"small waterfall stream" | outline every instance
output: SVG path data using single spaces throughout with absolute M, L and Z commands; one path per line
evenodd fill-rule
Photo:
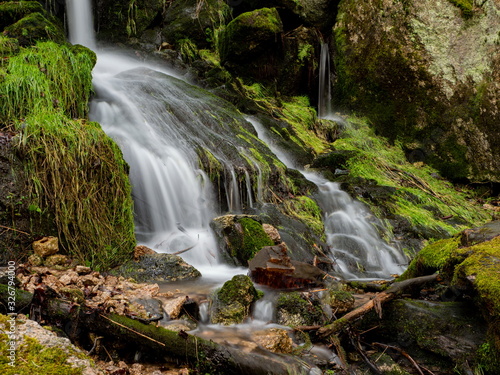
M 319 69 L 319 81 L 318 104 L 318 117 L 323 118 L 327 116 L 331 113 L 331 99 L 330 60 L 330 54 L 329 47 L 327 42 L 321 42 L 321 47 Z
M 392 274 L 401 274 L 407 261 L 404 254 L 396 248 L 385 243 L 379 236 L 373 225 L 367 220 L 368 212 L 360 203 L 355 201 L 346 193 L 340 189 L 338 184 L 327 180 L 321 176 L 313 172 L 302 170 L 284 151 L 277 147 L 262 124 L 253 117 L 246 118 L 255 128 L 260 139 L 264 141 L 275 154 L 288 168 L 296 169 L 303 173 L 304 177 L 318 186 L 319 192 L 316 198 L 324 214 L 324 222 L 326 235 L 332 258 L 344 279 L 353 279 L 390 278 Z

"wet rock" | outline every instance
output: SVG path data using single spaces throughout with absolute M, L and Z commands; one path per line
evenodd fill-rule
M 266 330 L 256 331 L 252 333 L 252 337 L 255 342 L 266 349 L 273 352 L 280 353 L 285 353 L 287 354 L 292 352 L 293 342 L 286 330 L 278 328 L 271 328 Z
M 333 315 L 339 317 L 346 313 L 354 308 L 355 300 L 354 296 L 349 292 L 341 290 L 329 289 L 326 294 L 324 298 L 325 303 L 327 303 L 331 307 Z
M 290 293 L 281 293 L 278 299 L 276 308 L 277 310 L 277 323 L 294 327 L 297 326 L 303 326 L 320 325 L 325 322 L 325 318 L 319 300 L 310 299 L 304 294 L 297 292 L 292 292 Z
M 226 325 L 241 323 L 248 317 L 251 304 L 260 297 L 252 282 L 248 276 L 240 275 L 236 275 L 231 280 L 226 282 L 221 288 L 214 292 L 211 297 L 212 301 L 211 312 L 211 322 L 214 324 L 220 323 Z
M 264 247 L 273 245 L 274 242 L 265 231 L 262 224 L 257 217 L 248 215 L 227 215 L 214 218 L 210 225 L 214 230 L 218 238 L 223 258 L 228 264 L 248 266 L 248 261 L 253 258 L 256 253 Z
M 138 298 L 133 300 L 130 302 L 138 304 L 143 306 L 148 318 L 147 317 L 147 321 L 156 321 L 164 318 L 164 311 L 162 306 L 162 302 L 156 298 Z
M 439 169 L 443 176 L 455 179 L 470 179 L 476 181 L 500 181 L 500 160 L 494 156 L 499 152 L 499 136 L 496 125 L 499 121 L 498 102 L 500 93 L 499 86 L 498 20 L 499 4 L 496 0 L 486 0 L 477 5 L 473 2 L 439 1 L 428 3 L 413 0 L 400 2 L 348 0 L 339 3 L 337 20 L 332 34 L 336 50 L 333 55 L 338 78 L 336 103 L 367 114 L 381 135 L 401 141 L 411 162 L 422 161 Z M 393 77 L 405 77 L 401 81 Z
M 480 243 L 484 242 L 489 241 L 498 236 L 500 236 L 500 221 L 496 221 L 485 224 L 484 226 L 476 228 L 464 230 L 461 234 L 461 246 L 471 246 Z
M 384 319 L 381 327 L 382 331 L 377 331 L 376 335 L 380 334 L 391 342 L 396 342 L 398 347 L 405 350 L 419 363 L 426 365 L 434 359 L 444 358 L 461 369 L 467 362 L 473 366 L 478 362 L 477 351 L 486 339 L 487 326 L 470 304 L 462 302 L 435 302 L 404 300 L 390 302 L 389 307 L 384 307 Z
M 161 253 L 163 254 L 157 254 L 145 255 L 137 262 L 131 260 L 112 272 L 113 274 L 136 280 L 138 282 L 149 283 L 188 280 L 192 280 L 201 276 L 201 273 L 192 266 L 184 262 L 182 258 L 175 255 Z
M 176 319 L 178 318 L 185 303 L 187 302 L 188 298 L 187 296 L 182 296 L 180 297 L 172 298 L 168 299 L 162 298 L 163 305 L 163 309 L 170 319 Z
M 325 272 L 315 266 L 302 262 L 291 260 L 287 252 L 286 244 L 282 243 L 280 245 L 272 246 L 268 246 L 261 249 L 249 263 L 250 277 L 257 283 L 275 288 L 298 288 L 302 287 L 320 285 Z
M 33 242 L 32 246 L 35 254 L 43 258 L 57 253 L 59 250 L 58 237 L 45 237 L 41 239 Z

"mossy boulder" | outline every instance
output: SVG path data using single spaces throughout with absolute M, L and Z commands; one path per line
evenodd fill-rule
M 115 275 L 130 278 L 141 283 L 149 283 L 192 280 L 201 277 L 201 273 L 192 266 L 183 261 L 183 259 L 177 255 L 161 253 L 162 254 L 148 254 L 141 257 L 139 261 L 129 261 L 125 263 L 111 272 Z
M 57 43 L 63 43 L 67 40 L 63 29 L 54 19 L 50 19 L 43 14 L 38 12 L 30 14 L 13 24 L 4 28 L 4 33 L 11 38 L 16 38 L 21 46 L 27 46 L 35 44 L 38 41 L 53 41 Z
M 264 247 L 274 245 L 274 242 L 265 231 L 259 219 L 255 216 L 241 215 L 226 215 L 214 219 L 211 223 L 211 225 L 218 237 L 223 259 L 230 264 L 247 266 L 249 260 Z
M 184 39 L 188 39 L 195 43 L 198 48 L 205 48 L 212 47 L 216 37 L 216 29 L 221 25 L 225 24 L 226 20 L 229 19 L 230 9 L 229 5 L 224 0 L 207 0 L 202 2 L 195 0 L 176 0 L 166 10 L 163 21 L 164 26 L 161 30 L 161 35 L 163 40 L 178 46 L 180 40 Z
M 97 22 L 99 24 L 98 33 L 98 38 L 109 41 L 123 41 L 130 37 L 136 37 L 140 35 L 147 29 L 153 28 L 161 24 L 166 4 L 164 0 L 134 0 L 128 1 L 110 0 L 96 2 L 96 9 L 95 13 Z
M 472 299 L 479 310 L 478 314 L 483 315 L 489 326 L 488 333 L 492 352 L 499 363 L 500 355 L 500 332 L 499 328 L 500 316 L 500 236 L 469 246 L 463 245 L 462 241 L 464 237 L 460 234 L 453 238 L 436 242 L 423 249 L 412 262 L 407 271 L 401 276 L 402 280 L 439 271 L 456 296 L 467 296 Z
M 42 5 L 37 1 L 5 1 L 0 3 L 0 29 L 3 29 L 8 26 L 16 22 L 30 14 L 36 12 L 41 13 L 44 11 Z
M 465 371 L 468 367 L 475 368 L 481 367 L 480 350 L 487 337 L 487 327 L 476 308 L 465 302 L 435 302 L 411 300 L 396 300 L 384 307 L 384 318 L 379 328 L 371 335 L 377 335 L 377 340 L 386 340 L 390 343 L 408 352 L 416 362 L 427 367 L 439 368 L 446 373 L 456 370 Z
M 260 296 L 249 277 L 244 275 L 236 275 L 229 281 L 225 282 L 223 286 L 212 294 L 211 317 L 211 322 L 215 324 L 219 323 L 224 325 L 228 325 L 242 323 L 248 316 L 250 312 L 250 307 L 253 302 L 260 298 Z
M 19 313 L 29 313 L 29 306 L 31 303 L 33 296 L 33 294 L 21 289 L 19 289 L 8 284 L 0 284 L 0 314 Z
M 263 79 L 268 80 L 277 76 L 277 70 L 275 62 L 280 58 L 281 43 L 280 38 L 283 31 L 283 26 L 279 15 L 276 8 L 263 8 L 254 11 L 243 13 L 230 22 L 222 33 L 219 42 L 219 47 L 221 62 L 229 69 L 239 75 L 257 80 Z
M 337 72 L 334 100 L 338 105 L 367 114 L 379 132 L 390 139 L 401 141 L 411 162 L 423 161 L 439 169 L 444 176 L 459 179 L 500 181 L 500 161 L 496 156 L 499 152 L 500 139 L 495 125 L 500 120 L 494 104 L 500 95 L 497 15 L 500 7 L 496 1 L 488 0 L 471 9 L 471 17 L 463 18 L 463 12 L 454 1 L 437 1 L 430 4 L 419 1 L 365 1 L 350 0 L 340 2 L 337 20 L 333 32 L 333 57 Z

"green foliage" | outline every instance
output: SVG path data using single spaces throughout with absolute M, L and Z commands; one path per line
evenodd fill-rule
M 74 367 L 66 360 L 71 356 L 82 357 L 82 354 L 75 351 L 73 353 L 65 351 L 59 348 L 42 346 L 36 339 L 29 337 L 25 337 L 22 344 L 16 349 L 16 366 L 13 367 L 9 365 L 10 360 L 7 358 L 8 338 L 7 334 L 0 334 L 0 372 L 5 375 L 31 375 L 35 373 L 41 375 L 77 375 L 82 374 L 83 369 Z
M 348 119 L 349 126 L 340 138 L 333 143 L 335 149 L 349 151 L 356 155 L 346 162 L 351 176 L 374 181 L 379 185 L 392 187 L 396 189 L 388 201 L 384 203 L 394 215 L 398 215 L 406 219 L 418 230 L 429 228 L 431 232 L 452 235 L 469 226 L 478 226 L 490 219 L 485 212 L 467 198 L 470 193 L 464 189 L 458 190 L 451 183 L 437 176 L 437 171 L 422 163 L 410 164 L 407 160 L 400 144 L 390 145 L 386 139 L 375 135 L 373 131 L 363 119 L 352 117 Z M 454 218 L 454 224 L 448 223 L 440 218 L 449 216 Z
M 0 123 L 10 123 L 37 112 L 51 108 L 63 111 L 69 117 L 85 117 L 88 110 L 87 105 L 91 91 L 92 79 L 91 72 L 96 59 L 93 52 L 87 49 L 73 53 L 71 48 L 67 46 L 60 46 L 53 42 L 39 42 L 36 46 L 24 49 L 17 55 L 10 58 L 5 69 L 7 74 L 0 83 L 0 95 L 1 100 Z
M 41 110 L 37 113 L 26 117 L 23 122 L 17 122 L 17 128 L 22 131 L 19 136 L 19 148 L 27 160 L 27 171 L 32 180 L 31 193 L 35 206 L 50 210 L 54 214 L 57 227 L 68 251 L 79 260 L 97 269 L 106 269 L 122 263 L 129 258 L 135 245 L 131 192 L 128 176 L 128 168 L 117 145 L 104 133 L 98 124 L 79 120 L 70 120 L 59 111 L 52 109 Z

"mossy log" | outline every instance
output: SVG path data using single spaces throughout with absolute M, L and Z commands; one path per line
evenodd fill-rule
M 119 342 L 132 352 L 143 351 L 156 358 L 172 358 L 200 370 L 200 373 L 221 374 L 227 375 L 234 374 L 253 374 L 257 375 L 276 374 L 308 374 L 312 367 L 294 357 L 269 352 L 263 349 L 258 351 L 247 352 L 239 348 L 227 347 L 211 341 L 187 333 L 183 331 L 174 332 L 152 324 L 146 324 L 128 317 L 115 314 L 107 314 L 55 298 L 46 298 L 46 293 L 42 292 L 35 296 L 32 312 L 36 310 L 41 313 L 45 321 L 67 326 L 71 324 L 71 331 L 76 333 L 83 332 L 93 333 L 107 340 Z
M 382 317 L 382 304 L 395 298 L 404 291 L 408 291 L 410 288 L 419 287 L 429 282 L 437 281 L 438 275 L 434 274 L 435 275 L 424 276 L 406 280 L 395 283 L 385 291 L 379 293 L 372 299 L 363 305 L 353 310 L 334 322 L 326 326 L 319 328 L 318 333 L 320 337 L 327 337 L 333 334 L 336 334 L 342 331 L 351 323 L 359 319 L 372 310 L 375 309 L 379 316 Z

